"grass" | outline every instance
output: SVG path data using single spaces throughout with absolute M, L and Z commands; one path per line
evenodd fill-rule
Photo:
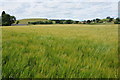
M 72 24 L 68 25 L 64 24 L 59 25 L 55 24 L 53 25 L 45 25 L 25 26 L 19 26 L 3 27 L 2 30 L 2 45 L 3 49 L 2 53 L 2 77 L 11 78 L 117 78 L 118 76 L 118 49 L 117 51 L 118 45 L 118 26 L 116 25 L 84 25 Z
M 32 22 L 41 21 L 47 21 L 47 19 L 37 18 L 33 18 L 29 19 L 26 19 L 16 20 L 19 21 L 19 24 L 28 24 L 28 22 Z

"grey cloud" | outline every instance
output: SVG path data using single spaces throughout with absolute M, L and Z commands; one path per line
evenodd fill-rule
M 56 18 L 64 18 L 81 19 L 85 19 L 92 18 L 100 16 L 103 17 L 107 15 L 113 15 L 117 16 L 115 11 L 118 10 L 115 7 L 117 3 L 109 2 L 82 2 L 79 0 L 72 0 L 74 1 L 66 0 L 67 1 L 63 0 L 58 0 L 60 1 L 52 0 L 48 0 L 44 1 L 40 0 L 34 0 L 37 2 L 14 2 L 14 6 L 12 2 L 10 3 L 12 4 L 7 3 L 3 3 L 5 7 L 4 9 L 8 11 L 9 12 L 13 12 L 15 16 L 19 18 L 34 17 L 39 17 Z M 9 10 L 9 8 L 10 6 L 11 7 L 10 9 L 12 10 Z M 7 5 L 9 4 L 9 6 Z

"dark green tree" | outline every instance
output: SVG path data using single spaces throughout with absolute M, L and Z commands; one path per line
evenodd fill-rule
M 97 17 L 96 22 L 99 23 L 100 19 L 98 18 Z
M 120 18 L 119 17 L 117 18 L 116 19 L 114 23 L 116 24 L 120 24 Z
M 4 10 L 2 13 L 2 17 L 5 13 L 6 14 Z
M 111 22 L 115 19 L 113 18 L 111 18 L 110 17 L 109 22 Z
M 106 19 L 110 19 L 109 15 L 107 18 L 106 16 Z
M 91 20 L 87 20 L 87 22 L 89 25 L 92 21 Z
M 79 21 L 74 21 L 74 24 L 79 24 Z
M 15 23 L 16 19 L 16 17 L 14 16 L 10 16 L 10 20 L 11 24 L 14 23 Z
M 2 26 L 10 26 L 11 24 L 10 19 L 10 15 L 9 14 L 6 14 L 2 15 Z
M 95 23 L 96 21 L 96 19 L 91 20 Z
M 116 17 L 116 21 L 120 21 L 120 20 L 119 16 L 117 19 Z
M 66 24 L 72 24 L 73 22 L 73 20 L 66 20 Z
M 1 17 L 2 15 L 2 26 L 11 26 L 11 24 L 13 24 L 16 20 L 15 16 L 10 16 L 10 15 L 5 13 L 5 11 L 3 11 Z
M 19 21 L 17 21 L 16 24 L 19 24 Z M 28 22 L 28 24 L 29 24 L 29 23 Z

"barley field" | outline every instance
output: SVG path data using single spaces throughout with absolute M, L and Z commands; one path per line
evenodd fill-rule
M 5 78 L 117 78 L 118 76 L 118 25 L 92 25 L 72 24 L 55 24 L 51 25 L 39 25 L 17 26 L 9 26 L 1 28 L 2 30 L 2 49 L 3 47 L 2 54 L 2 77 Z

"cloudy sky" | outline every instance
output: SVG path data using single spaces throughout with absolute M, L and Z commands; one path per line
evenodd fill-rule
M 30 18 L 41 18 L 58 19 L 67 19 L 80 20 L 84 20 L 98 18 L 102 18 L 100 19 L 107 17 L 107 16 L 116 17 L 118 16 L 118 1 L 120 0 L 98 0 L 100 1 L 96 0 L 1 0 L 0 3 L 0 9 L 1 13 L 4 9 L 5 12 L 10 14 L 16 16 L 17 19 Z

